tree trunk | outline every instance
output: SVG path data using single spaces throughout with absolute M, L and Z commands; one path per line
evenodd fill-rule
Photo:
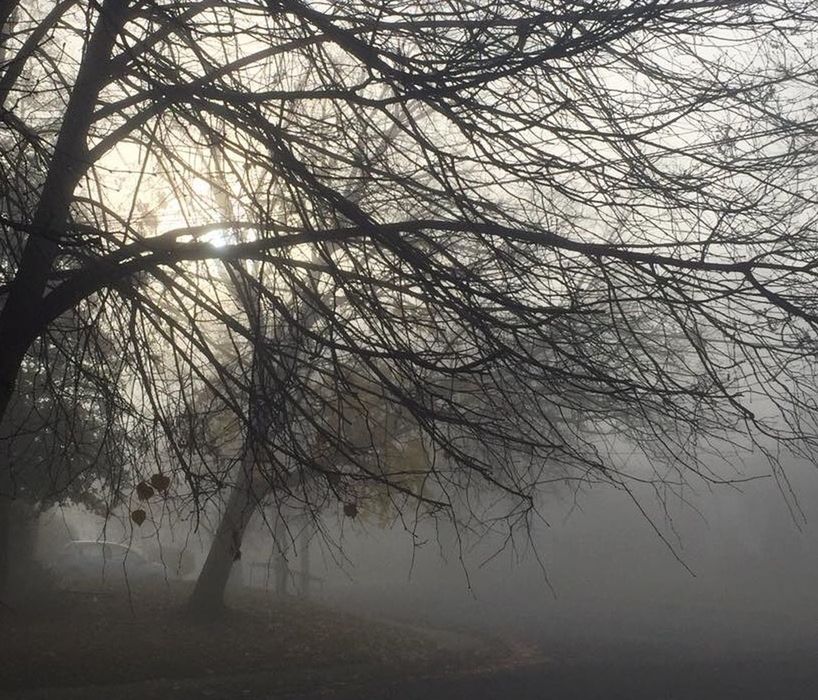
M 304 598 L 310 598 L 310 588 L 311 580 L 309 550 L 310 540 L 310 523 L 307 519 L 299 534 L 299 558 L 300 562 L 299 573 L 299 595 Z
M 87 139 L 99 93 L 109 77 L 104 69 L 110 61 L 116 38 L 124 24 L 130 0 L 105 0 L 100 10 L 100 17 L 93 30 L 68 103 L 38 204 L 32 216 L 32 234 L 28 237 L 16 272 L 0 314 L 0 423 L 5 414 L 11 399 L 23 359 L 31 344 L 44 330 L 41 309 L 54 262 L 59 252 L 59 241 L 64 235 L 74 190 L 87 168 Z M 9 562 L 8 528 L 0 527 L 0 568 L 5 567 L 7 577 Z M 8 503 L 0 494 L 0 520 Z M 10 14 L 15 5 L 4 2 L 3 13 Z
M 258 503 L 258 497 L 254 490 L 252 473 L 254 465 L 251 458 L 247 457 L 242 463 L 236 484 L 231 491 L 227 504 L 204 565 L 198 577 L 192 594 L 188 603 L 188 610 L 195 617 L 205 618 L 217 615 L 223 609 L 225 589 L 234 563 L 241 555 L 241 543 L 248 523 Z
M 0 492 L 0 600 L 6 600 L 8 592 L 10 565 L 9 557 L 10 545 L 11 507 L 11 499 L 6 495 Z
M 34 232 L 28 238 L 0 316 L 0 422 L 7 409 L 24 356 L 33 341 L 44 330 L 41 309 L 54 261 L 59 252 L 59 243 L 64 234 L 74 190 L 87 168 L 87 139 L 99 93 L 109 77 L 104 69 L 110 61 L 116 38 L 124 24 L 129 0 L 105 0 L 100 10 L 100 17 L 95 26 L 71 93 L 37 207 L 33 214 L 31 228 Z
M 273 532 L 274 560 L 275 590 L 276 595 L 282 596 L 287 594 L 290 576 L 290 572 L 287 557 L 287 548 L 285 544 L 286 530 L 281 515 L 277 513 Z

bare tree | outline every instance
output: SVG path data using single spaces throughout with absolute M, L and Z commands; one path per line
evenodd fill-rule
M 172 471 L 196 511 L 244 472 L 273 500 L 318 509 L 333 499 L 348 502 L 365 483 L 376 483 L 427 513 L 443 512 L 476 487 L 505 493 L 507 529 L 525 528 L 541 487 L 554 478 L 606 480 L 627 489 L 634 479 L 674 486 L 694 474 L 718 482 L 707 458 L 726 445 L 777 444 L 805 453 L 814 449 L 815 255 L 815 16 L 810 1 L 679 1 L 417 4 L 397 9 L 386 3 L 67 0 L 19 4 L 2 35 L 2 223 L 5 241 L 0 286 L 0 417 L 5 411 L 32 345 L 73 312 L 82 349 L 69 353 L 74 370 L 101 383 L 115 403 L 152 432 L 157 462 Z M 406 416 L 431 453 L 417 488 L 349 433 L 342 404 L 352 401 L 370 428 L 379 420 L 370 407 Z M 241 447 L 232 458 L 215 461 L 196 436 L 196 415 L 229 415 Z M 639 446 L 655 471 L 635 470 L 616 460 L 608 435 Z

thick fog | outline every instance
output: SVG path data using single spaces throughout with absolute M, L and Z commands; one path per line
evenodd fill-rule
M 649 493 L 641 493 L 644 515 L 625 492 L 598 486 L 573 495 L 555 496 L 543 508 L 548 525 L 537 525 L 530 545 L 515 543 L 492 557 L 501 542 L 489 539 L 466 548 L 460 561 L 454 533 L 446 532 L 437 540 L 431 531 L 422 531 L 425 542 L 415 545 L 406 532 L 352 526 L 343 535 L 348 579 L 329 563 L 325 569 L 327 593 L 361 610 L 463 625 L 490 626 L 553 640 L 625 641 L 681 647 L 706 654 L 743 650 L 777 649 L 814 639 L 818 597 L 814 583 L 818 569 L 818 482 L 810 464 L 790 465 L 787 473 L 799 503 L 788 502 L 773 478 L 687 493 L 687 503 L 668 496 L 667 511 Z
M 458 649 L 462 640 L 493 639 L 513 661 L 509 669 L 490 673 L 491 683 L 441 678 L 399 697 L 539 698 L 546 690 L 565 698 L 766 698 L 773 689 L 783 698 L 809 698 L 818 636 L 818 588 L 818 475 L 811 463 L 783 461 L 785 480 L 767 476 L 769 465 L 757 455 L 738 464 L 744 482 L 708 486 L 705 482 L 657 492 L 633 482 L 631 491 L 602 485 L 563 485 L 542 496 L 530 533 L 522 529 L 506 540 L 503 520 L 479 536 L 444 519 L 419 521 L 362 510 L 355 514 L 325 511 L 314 521 L 292 512 L 277 522 L 270 507 L 252 519 L 227 586 L 227 604 L 239 617 L 225 617 L 219 627 L 177 626 L 176 620 L 207 556 L 219 511 L 197 520 L 162 505 L 142 527 L 136 527 L 126 511 L 101 515 L 73 506 L 54 507 L 40 516 L 27 543 L 38 564 L 26 570 L 14 607 L 28 595 L 46 621 L 33 623 L 29 650 L 15 652 L 23 661 L 54 653 L 62 666 L 75 657 L 73 650 L 51 651 L 59 639 L 37 637 L 38 624 L 71 637 L 71 606 L 131 657 L 126 641 L 139 628 L 145 644 L 168 645 L 194 655 L 189 668 L 169 660 L 161 672 L 193 678 L 190 692 L 200 692 L 201 650 L 203 634 L 227 666 L 213 677 L 230 677 L 236 658 L 250 670 L 260 668 L 242 645 L 261 650 L 287 630 L 310 649 L 340 613 L 340 625 L 388 626 L 398 638 L 441 633 Z M 86 548 L 95 555 L 103 540 L 112 557 L 105 570 L 86 570 L 84 580 L 70 576 Z M 137 660 L 113 668 L 109 682 L 119 683 L 141 670 Z M 116 558 L 117 546 L 129 552 L 125 567 L 130 577 L 127 595 L 108 586 L 122 580 L 123 562 Z M 440 637 L 432 636 L 432 668 L 441 652 Z M 86 682 L 67 675 L 65 694 Z M 106 674 L 81 654 L 76 663 L 92 665 L 94 674 Z M 52 598 L 42 603 L 35 598 L 39 587 Z M 7 669 L 7 683 L 26 683 Z M 153 670 L 155 654 L 139 651 Z M 264 674 L 252 676 L 257 684 L 272 682 Z
M 680 647 L 706 654 L 797 645 L 815 636 L 813 621 L 818 613 L 818 478 L 811 464 L 788 463 L 785 484 L 768 477 L 737 484 L 685 488 L 681 496 L 634 489 L 633 496 L 621 489 L 599 485 L 554 492 L 540 503 L 542 520 L 534 520 L 530 538 L 521 530 L 508 542 L 501 533 L 474 537 L 444 521 L 411 526 L 399 518 L 387 523 L 374 518 L 326 516 L 318 522 L 323 533 L 298 518 L 276 534 L 260 517 L 253 520 L 230 586 L 276 589 L 279 563 L 286 561 L 288 593 L 297 592 L 301 571 L 310 575 L 309 596 L 367 616 L 395 618 L 445 626 L 491 629 L 553 641 L 627 642 Z M 53 509 L 41 518 L 36 552 L 46 569 L 68 539 L 127 542 L 148 558 L 162 563 L 167 579 L 195 578 L 211 540 L 206 526 L 192 532 L 193 521 L 172 522 L 152 534 L 136 532 L 126 520 L 89 515 L 86 511 L 68 507 Z

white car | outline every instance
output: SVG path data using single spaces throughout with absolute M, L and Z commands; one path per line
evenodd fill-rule
M 164 568 L 159 563 L 148 561 L 140 552 L 129 546 L 106 541 L 77 540 L 67 543 L 54 563 L 53 569 L 64 587 L 72 587 L 80 585 L 103 585 L 108 584 L 160 582 L 165 576 Z

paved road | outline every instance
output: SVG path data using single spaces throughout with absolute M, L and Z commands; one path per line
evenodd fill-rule
M 818 653 L 805 653 L 707 662 L 679 659 L 589 659 L 583 663 L 551 662 L 485 676 L 449 679 L 429 679 L 402 686 L 397 685 L 352 689 L 347 692 L 312 696 L 348 700 L 363 698 L 388 698 L 392 700 L 704 700 L 816 700 L 818 696 Z
M 599 649 L 587 659 L 556 659 L 515 669 L 465 677 L 431 678 L 400 684 L 385 682 L 325 688 L 306 694 L 302 691 L 271 693 L 269 688 L 280 685 L 281 679 L 262 674 L 237 677 L 176 681 L 162 681 L 116 686 L 33 691 L 8 696 L 20 700 L 212 700 L 278 700 L 300 698 L 307 700 L 462 700 L 816 700 L 818 696 L 818 653 L 805 652 L 707 661 L 656 656 L 639 658 L 625 649 L 603 651 Z M 297 687 L 304 688 L 303 679 Z
M 729 616 L 719 626 L 716 609 L 698 617 L 710 623 L 694 629 L 688 616 L 686 635 L 672 635 L 670 626 L 663 630 L 645 627 L 632 634 L 612 623 L 593 631 L 591 624 L 572 628 L 551 622 L 548 633 L 537 619 L 527 627 L 518 623 L 502 632 L 517 657 L 525 655 L 522 665 L 466 676 L 425 678 L 402 683 L 387 680 L 377 683 L 353 680 L 367 677 L 367 670 L 344 669 L 345 685 L 338 685 L 333 673 L 300 674 L 290 683 L 280 672 L 176 680 L 164 679 L 122 686 L 43 689 L 8 696 L 20 700 L 200 700 L 209 699 L 274 700 L 300 698 L 307 700 L 548 700 L 818 700 L 818 635 L 811 632 L 818 622 L 805 613 L 799 626 L 779 619 L 775 625 L 736 625 L 728 636 Z M 304 693 L 303 688 L 316 687 L 315 693 Z M 606 629 L 607 639 L 598 637 Z M 585 633 L 569 634 L 581 628 Z M 517 654 L 516 641 L 523 653 Z
M 766 607 L 657 603 L 618 613 L 615 606 L 605 605 L 573 610 L 562 616 L 530 615 L 510 619 L 501 611 L 493 617 L 487 613 L 481 621 L 486 628 L 524 637 L 537 647 L 548 661 L 480 677 L 417 681 L 410 686 L 392 686 L 329 696 L 341 700 L 382 697 L 397 700 L 490 700 L 818 700 L 818 619 L 814 605 L 804 608 L 775 606 L 772 599 Z M 440 608 L 426 620 L 454 626 L 467 616 Z

